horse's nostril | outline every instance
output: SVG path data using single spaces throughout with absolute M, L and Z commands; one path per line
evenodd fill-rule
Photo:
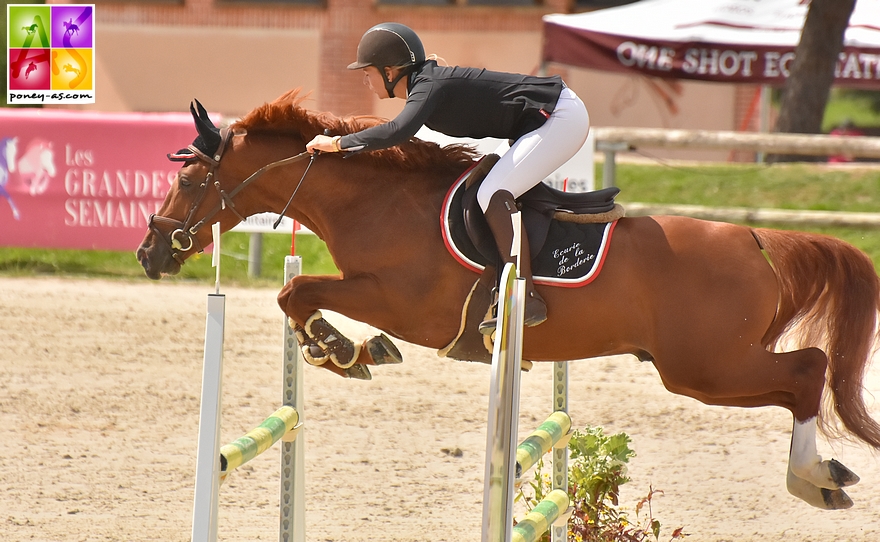
M 147 267 L 148 263 L 146 251 L 142 246 L 136 252 L 136 257 L 138 262 L 145 268 Z

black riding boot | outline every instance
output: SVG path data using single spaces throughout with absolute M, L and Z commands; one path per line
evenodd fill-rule
M 503 264 L 515 262 L 515 258 L 511 256 L 511 252 L 514 234 L 511 216 L 517 212 L 515 200 L 511 193 L 501 189 L 493 195 L 484 214 L 495 239 Z M 547 319 L 547 312 L 546 305 L 542 297 L 535 290 L 531 272 L 531 257 L 526 233 L 522 231 L 518 275 L 526 280 L 525 325 L 530 327 L 538 325 Z M 497 317 L 492 317 L 481 323 L 479 327 L 482 334 L 491 334 L 497 326 Z

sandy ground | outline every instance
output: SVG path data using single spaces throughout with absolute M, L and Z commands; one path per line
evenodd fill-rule
M 0 283 L 0 421 L 4 448 L 0 460 L 0 541 L 189 540 L 190 535 L 206 298 L 212 287 L 165 283 L 1 278 Z M 489 367 L 439 359 L 433 351 L 401 343 L 405 364 L 375 368 L 372 382 L 347 381 L 320 369 L 306 367 L 307 532 L 309 541 L 479 541 Z M 651 486 L 665 493 L 653 502 L 654 515 L 663 525 L 662 541 L 677 526 L 699 541 L 863 541 L 880 539 L 880 459 L 862 448 L 821 444 L 822 454 L 838 458 L 863 478 L 849 493 L 857 504 L 849 511 L 821 512 L 786 494 L 784 483 L 791 417 L 785 410 L 770 408 L 751 410 L 710 407 L 666 392 L 651 364 L 618 357 L 576 362 L 571 367 L 571 412 L 575 427 L 603 425 L 607 433 L 626 431 L 638 455 L 630 461 L 631 482 L 624 487 L 621 504 L 630 511 Z M 260 422 L 280 404 L 282 316 L 275 303 L 276 290 L 227 288 L 223 442 L 233 440 Z M 277 447 L 235 472 L 220 493 L 220 540 L 277 540 L 279 451 Z M 532 430 L 550 412 L 550 366 L 540 364 L 523 378 L 520 435 Z M 334 318 L 342 331 L 364 338 L 370 329 Z M 870 373 L 870 390 L 880 392 L 879 363 Z M 443 451 L 460 448 L 460 458 Z

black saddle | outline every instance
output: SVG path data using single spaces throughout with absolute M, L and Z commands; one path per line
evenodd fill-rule
M 521 196 L 517 200 L 522 216 L 522 225 L 528 237 L 532 260 L 541 252 L 547 240 L 550 229 L 555 217 L 570 215 L 585 215 L 610 213 L 616 208 L 614 199 L 620 191 L 616 186 L 589 192 L 576 193 L 564 192 L 553 188 L 541 182 Z M 465 228 L 470 239 L 477 251 L 488 261 L 498 263 L 499 253 L 492 233 L 477 200 L 477 191 L 491 168 L 499 159 L 499 155 L 489 154 L 484 157 L 471 173 L 467 180 L 462 202 L 463 215 Z M 500 270 L 502 265 L 496 265 Z

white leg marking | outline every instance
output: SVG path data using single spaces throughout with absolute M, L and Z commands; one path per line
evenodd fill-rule
M 840 488 L 832 479 L 828 465 L 817 452 L 816 440 L 817 424 L 816 416 L 804 422 L 795 421 L 792 432 L 792 439 L 789 463 L 790 471 L 798 477 L 820 488 L 835 489 Z

